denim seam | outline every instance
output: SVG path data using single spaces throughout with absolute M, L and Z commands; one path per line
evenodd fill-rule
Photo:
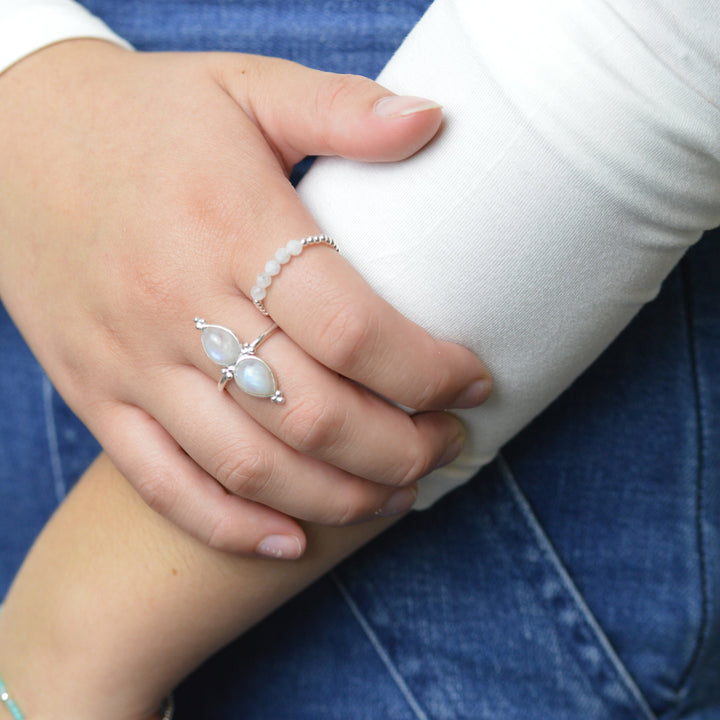
M 46 431 L 53 482 L 54 489 L 57 503 L 61 503 L 64 499 L 67 493 L 67 489 L 64 480 L 64 476 L 55 420 L 53 409 L 53 399 L 54 389 L 47 376 L 43 376 L 42 388 Z
M 498 453 L 496 460 L 500 473 L 520 511 L 545 557 L 549 559 L 553 569 L 592 633 L 595 642 L 599 644 L 625 689 L 648 720 L 659 720 L 613 647 L 567 571 L 550 540 L 544 531 L 514 476 L 509 464 L 502 453 Z M 613 702 L 601 694 L 598 696 L 608 702 Z
M 391 677 L 413 712 L 417 720 L 429 720 L 429 719 L 403 678 L 366 618 L 346 587 L 333 571 L 330 576 L 348 607 Z
M 700 660 L 708 631 L 709 599 L 707 585 L 707 561 L 705 551 L 706 540 L 703 525 L 703 517 L 705 504 L 704 495 L 705 444 L 704 437 L 705 424 L 703 419 L 701 381 L 697 366 L 697 351 L 694 327 L 694 305 L 691 290 L 688 262 L 685 257 L 681 262 L 682 289 L 687 333 L 687 343 L 690 362 L 692 386 L 694 397 L 697 451 L 696 521 L 701 598 L 701 617 L 696 644 L 687 666 L 678 681 L 677 695 L 680 699 L 687 693 L 690 680 Z

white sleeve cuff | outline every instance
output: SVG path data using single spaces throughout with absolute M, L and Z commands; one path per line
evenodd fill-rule
M 71 0 L 0 0 L 0 73 L 24 57 L 45 46 L 64 40 L 75 38 L 91 38 L 107 40 L 130 49 L 129 44 L 110 30 L 102 21 L 91 14 L 85 8 Z
M 319 160 L 301 183 L 300 194 L 322 229 L 336 239 L 343 254 L 381 296 L 436 337 L 461 343 L 476 352 L 491 371 L 495 391 L 482 408 L 459 412 L 469 435 L 461 457 L 422 480 L 417 507 L 425 507 L 475 474 L 513 436 L 552 401 L 602 352 L 645 302 L 655 297 L 664 278 L 703 230 L 720 224 L 720 95 L 717 89 L 717 52 L 712 34 L 690 32 L 697 16 L 718 27 L 720 6 L 701 0 L 666 1 L 676 11 L 670 16 L 655 11 L 661 0 L 557 0 L 551 3 L 521 0 L 436 0 L 380 76 L 380 82 L 396 92 L 432 98 L 444 105 L 444 129 L 426 149 L 402 163 L 359 163 L 332 157 Z M 640 5 L 630 24 L 619 10 Z M 671 58 L 664 37 L 674 37 Z

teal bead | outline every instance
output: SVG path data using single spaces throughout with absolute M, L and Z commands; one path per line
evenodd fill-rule
M 7 688 L 2 678 L 0 676 L 0 700 L 7 708 L 12 716 L 13 720 L 25 720 L 25 717 L 18 706 L 8 693 Z M 172 720 L 174 713 L 174 700 L 172 694 L 164 701 L 163 708 L 163 720 Z M 0 605 L 0 610 L 2 610 L 2 605 Z
M 8 709 L 14 720 L 25 720 L 25 717 L 13 699 L 10 697 L 3 679 L 0 676 L 0 700 Z M 0 603 L 0 611 L 2 610 L 2 606 Z
M 14 720 L 25 720 L 25 717 L 15 702 L 10 697 L 3 680 L 0 677 L 0 699 L 7 707 Z

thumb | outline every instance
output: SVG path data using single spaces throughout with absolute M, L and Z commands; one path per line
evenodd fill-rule
M 425 98 L 395 95 L 374 81 L 355 75 L 343 75 L 314 70 L 292 62 L 278 59 L 243 55 L 227 55 L 228 66 L 223 68 L 223 84 L 235 99 L 255 120 L 286 162 L 291 166 L 307 155 L 336 155 L 364 161 L 392 161 L 406 159 L 427 144 L 439 129 L 442 119 L 441 105 Z

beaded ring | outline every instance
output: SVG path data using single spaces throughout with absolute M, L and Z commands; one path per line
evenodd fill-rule
M 294 257 L 299 255 L 306 246 L 324 244 L 339 252 L 337 245 L 333 239 L 325 235 L 316 235 L 298 239 L 290 240 L 287 245 L 278 249 L 275 254 L 274 258 L 267 262 L 263 272 L 256 276 L 256 284 L 252 287 L 250 295 L 255 305 L 263 315 L 270 316 L 265 308 L 263 302 L 267 294 L 267 290 L 271 284 L 274 277 L 279 274 L 282 266 L 286 264 Z

